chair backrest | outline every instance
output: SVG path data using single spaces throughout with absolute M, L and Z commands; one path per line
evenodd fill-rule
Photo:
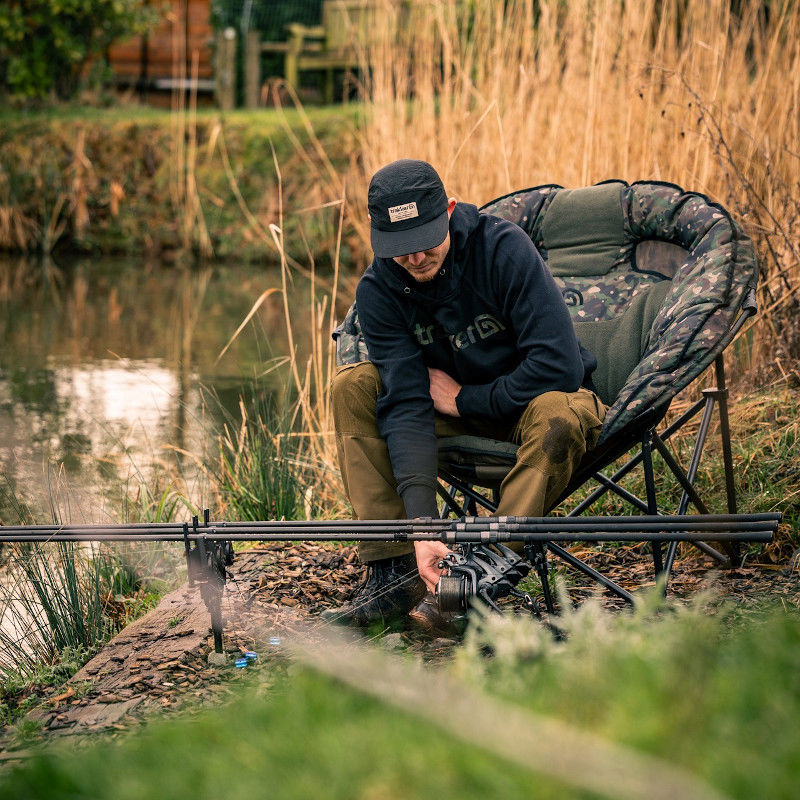
M 551 185 L 519 191 L 490 202 L 481 209 L 519 224 L 533 240 L 561 288 L 581 342 L 599 358 L 595 381 L 599 396 L 610 407 L 600 440 L 605 440 L 649 407 L 665 408 L 674 395 L 705 370 L 730 341 L 733 322 L 746 304 L 753 304 L 758 270 L 752 243 L 724 209 L 703 196 L 666 183 L 609 181 L 590 187 L 571 190 Z

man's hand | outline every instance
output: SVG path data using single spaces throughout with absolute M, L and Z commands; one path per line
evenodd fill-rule
M 429 590 L 433 593 L 443 570 L 438 568 L 439 561 L 451 552 L 441 541 L 420 541 L 414 543 L 419 574 Z
M 435 368 L 428 368 L 430 383 L 430 393 L 434 403 L 435 410 L 443 414 L 455 417 L 460 417 L 456 403 L 456 398 L 462 387 L 449 375 L 443 371 Z

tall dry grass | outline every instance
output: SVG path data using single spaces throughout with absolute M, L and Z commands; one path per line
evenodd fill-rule
M 778 3 L 720 0 L 514 0 L 499 4 L 490 0 L 414 0 L 400 4 L 387 0 L 380 8 L 365 55 L 370 65 L 363 91 L 367 102 L 360 157 L 349 180 L 352 218 L 367 241 L 363 200 L 370 174 L 399 156 L 424 158 L 437 166 L 450 194 L 478 205 L 507 192 L 543 183 L 581 186 L 612 178 L 665 180 L 707 194 L 731 210 L 755 239 L 764 270 L 761 335 L 756 337 L 754 360 L 769 350 L 784 326 L 786 311 L 797 306 L 800 282 L 800 4 L 794 0 Z
M 400 156 L 422 158 L 436 165 L 451 195 L 479 204 L 511 191 L 547 182 L 576 188 L 610 178 L 664 180 L 704 193 L 728 207 L 753 237 L 762 263 L 761 314 L 738 355 L 746 367 L 773 360 L 776 348 L 800 354 L 800 327 L 794 322 L 800 291 L 800 8 L 797 0 L 766 4 L 757 0 L 645 0 L 635 3 L 618 0 L 382 0 L 362 42 L 364 111 L 357 150 L 344 177 L 334 171 L 322 152 L 317 182 L 328 205 L 340 205 L 339 230 L 354 228 L 367 251 L 369 239 L 365 200 L 369 177 L 382 165 Z M 287 326 L 310 325 L 315 334 L 313 351 L 301 357 L 292 346 L 291 375 L 298 395 L 297 422 L 308 438 L 309 460 L 335 474 L 332 425 L 325 387 L 334 369 L 329 331 L 336 321 L 336 288 L 328 302 L 315 300 L 311 319 L 301 322 L 286 309 Z M 270 229 L 288 276 L 282 219 Z M 350 299 L 352 285 L 342 284 L 340 298 Z

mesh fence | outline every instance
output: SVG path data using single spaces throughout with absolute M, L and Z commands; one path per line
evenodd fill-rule
M 297 22 L 307 25 L 317 25 L 321 23 L 322 11 L 322 0 L 293 0 L 289 2 L 273 0 L 215 0 L 212 4 L 212 23 L 217 30 L 232 27 L 242 34 L 250 30 L 259 30 L 263 41 L 282 41 L 286 39 L 286 27 L 288 23 Z
M 212 24 L 216 31 L 231 27 L 237 31 L 240 43 L 248 31 L 259 30 L 261 40 L 265 42 L 281 42 L 287 39 L 287 25 L 294 22 L 310 26 L 322 24 L 322 0 L 292 0 L 288 2 L 276 0 L 212 0 Z M 261 73 L 263 79 L 273 76 L 284 76 L 284 61 L 283 56 L 273 53 L 261 53 Z M 237 103 L 243 102 L 243 47 L 238 47 L 237 52 Z

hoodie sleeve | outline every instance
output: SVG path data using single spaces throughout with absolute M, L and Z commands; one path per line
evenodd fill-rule
M 386 295 L 377 284 L 377 279 L 368 271 L 359 283 L 356 296 L 359 318 L 371 359 L 379 371 L 382 387 L 377 403 L 377 421 L 380 434 L 386 442 L 399 494 L 403 500 L 408 518 L 438 516 L 436 497 L 437 446 L 434 428 L 434 410 L 430 390 L 428 373 L 418 344 L 408 329 L 397 300 Z
M 563 297 L 539 253 L 528 236 L 519 228 L 507 222 L 493 220 L 494 234 L 486 237 L 494 249 L 487 255 L 494 290 L 501 306 L 504 318 L 510 322 L 522 360 L 516 368 L 486 384 L 463 386 L 456 399 L 458 410 L 462 416 L 509 418 L 522 412 L 535 396 L 551 390 L 573 392 L 579 388 L 584 378 L 584 365 L 579 344 Z

